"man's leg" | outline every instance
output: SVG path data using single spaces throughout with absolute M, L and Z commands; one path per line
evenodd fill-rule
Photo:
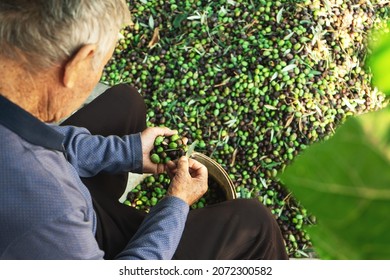
M 146 214 L 145 212 L 136 209 L 122 204 L 118 201 L 126 187 L 128 177 L 128 173 L 114 174 L 101 173 L 91 178 L 82 178 L 82 180 L 89 190 L 93 199 L 94 208 L 97 215 L 98 223 L 96 238 L 101 249 L 105 251 L 105 259 L 113 259 L 126 245 L 137 230 Z M 122 136 L 142 132 L 146 127 L 146 110 L 144 101 L 135 88 L 124 85 L 119 85 L 109 89 L 86 106 L 82 108 L 61 124 L 64 125 L 72 125 L 86 128 L 94 135 L 101 135 L 103 136 L 114 135 Z
M 209 206 L 205 208 L 190 211 L 190 212 L 182 238 L 174 257 L 176 259 L 274 259 L 288 259 L 283 238 L 278 225 L 268 209 L 256 200 L 240 199 L 236 199 Z

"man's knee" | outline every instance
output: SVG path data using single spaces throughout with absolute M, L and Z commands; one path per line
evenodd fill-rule
M 146 111 L 146 107 L 144 99 L 135 87 L 132 86 L 127 84 L 120 84 L 113 86 L 111 89 L 120 99 L 123 104 L 130 104 L 133 106 L 137 106 L 139 110 L 140 109 L 145 109 Z
M 256 227 L 258 231 L 262 232 L 262 234 L 273 234 L 275 231 L 275 229 L 279 230 L 279 228 L 276 220 L 269 209 L 256 199 L 239 199 L 235 201 L 236 205 L 235 210 L 235 215 L 239 215 L 241 220 L 246 224 L 250 225 L 252 227 Z

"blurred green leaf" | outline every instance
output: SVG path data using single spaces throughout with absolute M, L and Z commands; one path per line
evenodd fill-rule
M 379 112 L 371 113 L 355 118 L 351 118 L 337 130 L 336 134 L 328 141 L 316 144 L 307 149 L 292 165 L 287 168 L 281 179 L 295 195 L 318 219 L 318 225 L 310 227 L 308 231 L 311 235 L 317 251 L 322 258 L 341 259 L 390 259 L 390 218 L 390 147 L 389 143 L 390 119 L 390 107 Z
M 371 46 L 372 53 L 368 56 L 367 61 L 367 65 L 369 66 L 373 76 L 372 78 L 372 82 L 374 86 L 378 87 L 378 89 L 388 95 L 390 95 L 390 38 L 390 33 L 389 31 L 390 27 L 390 23 L 388 23 L 386 28 L 373 32 Z

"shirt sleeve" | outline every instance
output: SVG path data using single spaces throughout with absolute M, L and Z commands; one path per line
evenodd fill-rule
M 151 210 L 132 239 L 127 246 L 117 257 L 117 259 L 124 260 L 171 260 L 177 248 L 184 230 L 185 224 L 189 211 L 189 205 L 177 197 L 169 196 L 163 199 L 155 206 Z
M 100 250 L 88 223 L 84 221 L 83 212 L 77 210 L 62 216 L 44 225 L 39 225 L 23 235 L 8 246 L 7 250 L 1 256 L 2 259 L 26 259 L 57 260 L 61 259 L 70 260 L 102 260 L 104 252 Z M 166 197 L 155 206 L 147 216 L 135 235 L 122 252 L 118 255 L 116 259 L 121 260 L 167 260 L 172 259 L 182 235 L 189 210 L 188 205 L 180 199 L 175 197 Z
M 91 221 L 85 221 L 85 212 L 81 209 L 74 209 L 63 215 L 45 223 L 36 225 L 12 242 L 1 256 L 2 259 L 46 260 L 103 260 L 104 252 L 100 250 L 91 229 Z
M 140 133 L 129 135 L 123 137 L 115 136 L 111 136 L 105 137 L 97 135 L 91 135 L 88 129 L 70 126 L 59 126 L 51 125 L 51 127 L 61 133 L 65 135 L 64 145 L 68 161 L 72 164 L 81 177 L 91 177 L 102 171 L 110 173 L 118 173 L 125 172 L 142 173 L 143 167 L 142 146 Z

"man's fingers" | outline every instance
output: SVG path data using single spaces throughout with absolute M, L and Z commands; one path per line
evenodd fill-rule
M 165 172 L 165 168 L 164 164 L 156 164 L 156 174 L 159 174 Z
M 197 161 L 193 159 L 188 159 L 188 158 L 184 156 L 175 162 L 171 161 L 169 161 L 166 165 L 166 170 L 169 174 L 173 175 L 177 173 L 177 172 L 190 174 L 191 177 L 203 176 L 208 174 L 208 170 L 207 169 L 204 165 Z
M 174 161 L 170 161 L 166 163 L 167 168 L 169 168 L 171 170 L 175 169 L 177 166 L 177 165 Z
M 183 156 L 178 160 L 177 165 L 178 172 L 184 172 L 188 173 L 189 171 L 189 161 L 187 157 L 185 156 Z
M 170 161 L 165 164 L 165 170 L 168 174 L 170 178 L 174 177 L 174 176 L 177 172 L 177 166 L 175 162 L 171 161 Z
M 178 133 L 178 131 L 177 130 L 173 130 L 166 127 L 159 127 L 158 132 L 157 130 L 158 134 L 158 135 L 169 136 L 171 136 Z
M 207 169 L 204 165 L 197 161 L 193 159 L 189 159 L 189 168 L 193 170 L 194 171 L 204 172 L 208 170 Z
M 191 177 L 195 178 L 196 177 L 202 178 L 203 177 L 207 178 L 208 176 L 208 171 L 206 167 L 206 166 L 195 160 L 191 159 L 189 159 L 189 170 Z
M 149 136 L 150 137 L 165 136 L 171 136 L 178 133 L 178 131 L 177 130 L 173 130 L 166 127 L 152 127 L 148 128 L 142 133 Z

